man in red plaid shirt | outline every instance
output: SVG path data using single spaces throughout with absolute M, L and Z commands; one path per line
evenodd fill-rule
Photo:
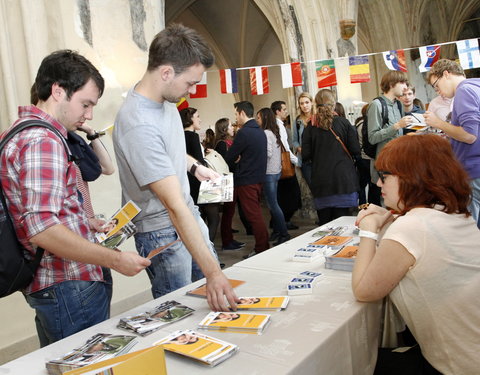
M 7 204 L 19 241 L 33 255 L 38 247 L 46 249 L 34 279 L 24 292 L 27 301 L 36 311 L 35 321 L 41 347 L 100 322 L 108 318 L 109 304 L 102 273 L 101 266 L 112 268 L 125 275 L 133 276 L 149 265 L 150 261 L 134 253 L 114 251 L 94 243 L 91 227 L 82 207 L 76 184 L 76 169 L 68 159 L 62 140 L 50 130 L 38 126 L 21 131 L 6 146 L 0 158 L 1 180 Z M 92 120 L 93 109 L 103 92 L 104 86 L 103 78 L 94 66 L 82 56 L 69 50 L 53 52 L 43 60 L 36 77 L 35 86 L 39 100 L 36 106 L 19 107 L 19 118 L 11 127 L 16 126 L 25 120 L 36 119 L 52 124 L 66 139 L 68 131 L 75 131 L 87 120 Z

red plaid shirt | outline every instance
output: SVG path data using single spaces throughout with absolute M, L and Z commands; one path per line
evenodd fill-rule
M 33 254 L 34 250 L 28 239 L 55 225 L 61 224 L 83 237 L 93 242 L 93 237 L 89 228 L 88 220 L 78 198 L 76 179 L 76 168 L 68 161 L 62 141 L 51 131 L 45 128 L 33 127 L 20 132 L 7 144 L 0 158 L 1 173 L 0 171 L 1 182 L 9 211 L 19 240 L 23 246 Z M 85 264 L 58 257 L 46 250 L 43 256 L 34 280 L 26 289 L 27 294 L 41 290 L 52 285 L 68 280 L 86 280 L 99 281 L 104 280 L 100 266 Z M 49 123 L 59 130 L 67 138 L 67 130 L 52 117 L 34 106 L 19 107 L 19 118 L 12 127 L 27 119 L 39 119 Z

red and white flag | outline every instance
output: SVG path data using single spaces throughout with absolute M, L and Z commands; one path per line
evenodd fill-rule
M 302 75 L 301 66 L 299 62 L 295 62 L 293 63 L 281 64 L 281 71 L 283 88 L 287 88 L 299 86 L 303 86 L 303 80 Z
M 249 69 L 250 73 L 250 77 L 251 93 L 253 95 L 260 95 L 269 93 L 268 69 L 267 67 L 256 67 Z
M 196 90 L 195 92 L 190 94 L 190 98 L 206 98 L 207 96 L 207 77 L 206 72 L 204 72 L 201 81 L 195 85 Z
M 220 79 L 221 93 L 237 93 L 238 91 L 237 78 L 236 69 L 223 69 L 225 70 L 220 70 Z

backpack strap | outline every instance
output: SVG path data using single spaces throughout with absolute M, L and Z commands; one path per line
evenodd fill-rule
M 8 132 L 5 136 L 0 143 L 0 155 L 6 145 L 15 135 L 19 133 L 25 129 L 33 127 L 43 127 L 48 129 L 55 133 L 61 140 L 64 146 L 67 157 L 69 162 L 73 161 L 73 158 L 67 143 L 65 139 L 61 133 L 54 127 L 50 124 L 46 122 L 39 120 L 26 120 L 21 123 Z M 36 269 L 40 263 L 42 257 L 44 253 L 44 248 L 37 247 L 34 258 L 31 263 L 32 268 Z M 6 201 L 3 192 L 3 188 L 0 182 L 0 198 L 5 209 L 7 208 Z M 5 212 L 8 213 L 8 210 Z

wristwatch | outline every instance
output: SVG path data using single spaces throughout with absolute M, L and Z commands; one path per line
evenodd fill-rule
M 200 162 L 199 164 L 198 161 L 195 161 L 192 165 L 190 169 L 190 172 L 192 176 L 195 176 L 195 172 L 198 166 L 200 166 Z
M 100 137 L 101 134 L 96 131 L 93 131 L 95 132 L 91 135 L 87 134 L 86 138 L 90 141 L 92 141 Z

